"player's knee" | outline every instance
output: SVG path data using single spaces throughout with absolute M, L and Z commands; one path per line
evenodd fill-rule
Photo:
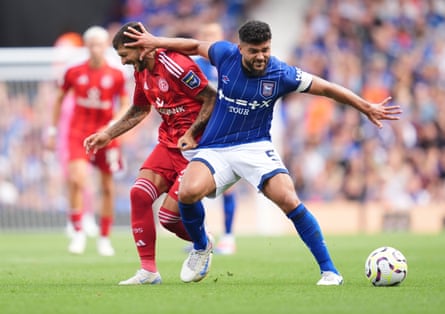
M 181 186 L 178 193 L 178 198 L 181 202 L 189 204 L 194 203 L 202 199 L 203 198 L 201 189 L 196 185 L 187 185 L 185 186 Z
M 75 190 L 81 190 L 83 189 L 85 185 L 83 179 L 79 177 L 71 176 L 68 181 L 71 188 Z
M 270 197 L 269 198 L 286 214 L 290 212 L 301 202 L 295 192 L 293 191 L 285 192 L 287 191 L 282 191 L 281 193 L 275 194 Z
M 114 193 L 114 189 L 113 186 L 107 185 L 105 185 L 103 186 L 101 191 L 103 196 L 106 197 L 112 197 Z
M 146 182 L 137 180 L 133 185 L 130 190 L 130 199 L 133 204 L 136 203 L 143 203 L 147 205 L 147 206 L 151 206 L 154 201 L 158 196 L 157 191 L 151 182 L 147 181 Z
M 130 199 L 133 200 L 137 200 L 140 196 L 142 193 L 139 188 L 135 187 L 135 185 L 133 185 L 130 190 Z
M 282 205 L 281 203 L 280 207 L 286 214 L 290 212 L 296 208 L 301 202 L 298 197 L 294 191 L 288 193 L 284 193 L 282 200 Z

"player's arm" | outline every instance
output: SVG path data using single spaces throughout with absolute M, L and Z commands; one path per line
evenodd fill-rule
M 151 110 L 151 106 L 146 106 L 132 105 L 122 117 L 113 124 L 107 127 L 103 132 L 107 134 L 111 140 L 121 135 L 134 127 L 138 124 L 149 114 Z
M 116 75 L 116 80 L 118 83 L 118 88 L 117 93 L 119 96 L 119 100 L 118 102 L 119 106 L 118 110 L 114 113 L 113 117 L 109 124 L 113 124 L 122 117 L 123 117 L 130 107 L 130 99 L 127 90 L 125 82 L 125 77 L 123 72 L 117 72 L 120 74 Z
M 48 149 L 54 150 L 55 148 L 56 143 L 57 127 L 61 114 L 62 106 L 66 93 L 62 88 L 59 88 L 53 107 L 52 113 L 51 122 L 50 126 L 47 128 L 46 133 L 47 138 L 46 145 Z
M 152 106 L 144 106 L 132 105 L 124 115 L 114 123 L 110 125 L 105 129 L 97 133 L 92 134 L 85 139 L 83 143 L 87 153 L 91 152 L 96 153 L 98 149 L 105 147 L 111 140 L 121 135 L 134 127 L 142 121 L 150 112 Z
M 209 47 L 214 43 L 190 38 L 179 38 L 161 37 L 157 37 L 149 33 L 145 28 L 141 22 L 137 23 L 141 29 L 141 31 L 136 30 L 135 28 L 129 27 L 127 32 L 124 32 L 125 35 L 137 41 L 128 43 L 124 46 L 145 48 L 140 57 L 141 61 L 145 55 L 157 48 L 163 48 L 176 51 L 188 55 L 199 55 L 207 59 L 209 59 L 208 53 Z
M 400 105 L 387 106 L 391 99 L 391 96 L 378 103 L 371 103 L 362 98 L 350 90 L 342 86 L 325 80 L 317 76 L 313 76 L 312 82 L 307 92 L 314 95 L 318 95 L 328 97 L 340 103 L 348 105 L 353 107 L 366 115 L 371 122 L 381 129 L 382 125 L 381 120 L 399 120 L 400 118 L 398 114 L 402 113 Z
M 207 85 L 196 97 L 197 100 L 203 103 L 196 119 L 189 128 L 184 134 L 178 141 L 178 147 L 182 150 L 194 149 L 197 145 L 195 138 L 203 131 L 207 124 L 209 120 L 215 104 L 216 98 L 216 91 L 211 85 Z
M 117 121 L 122 117 L 123 117 L 130 107 L 130 103 L 129 96 L 127 95 L 121 95 L 119 98 L 119 102 L 120 106 L 118 111 L 115 113 L 113 118 L 110 122 L 110 125 L 115 123 Z

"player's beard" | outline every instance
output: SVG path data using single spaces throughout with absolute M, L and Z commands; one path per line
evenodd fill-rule
M 144 70 L 146 67 L 147 69 L 147 62 L 144 58 L 144 60 L 139 60 L 134 63 L 134 67 L 136 71 L 140 72 Z
M 261 69 L 256 68 L 255 65 L 256 60 L 248 61 L 244 61 L 242 64 L 244 68 L 248 73 L 251 76 L 263 76 L 266 72 L 267 66 L 269 59 L 265 59 L 264 64 L 263 62 L 264 67 Z

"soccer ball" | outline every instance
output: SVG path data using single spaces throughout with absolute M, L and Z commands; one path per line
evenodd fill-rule
M 366 260 L 365 267 L 365 274 L 369 281 L 375 286 L 391 286 L 400 284 L 407 276 L 408 268 L 407 261 L 403 254 L 395 248 L 389 247 L 380 247 L 371 252 Z

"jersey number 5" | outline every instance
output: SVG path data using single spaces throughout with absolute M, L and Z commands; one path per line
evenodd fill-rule
M 279 158 L 277 158 L 275 150 L 269 150 L 265 151 L 266 155 L 273 161 L 279 161 Z

